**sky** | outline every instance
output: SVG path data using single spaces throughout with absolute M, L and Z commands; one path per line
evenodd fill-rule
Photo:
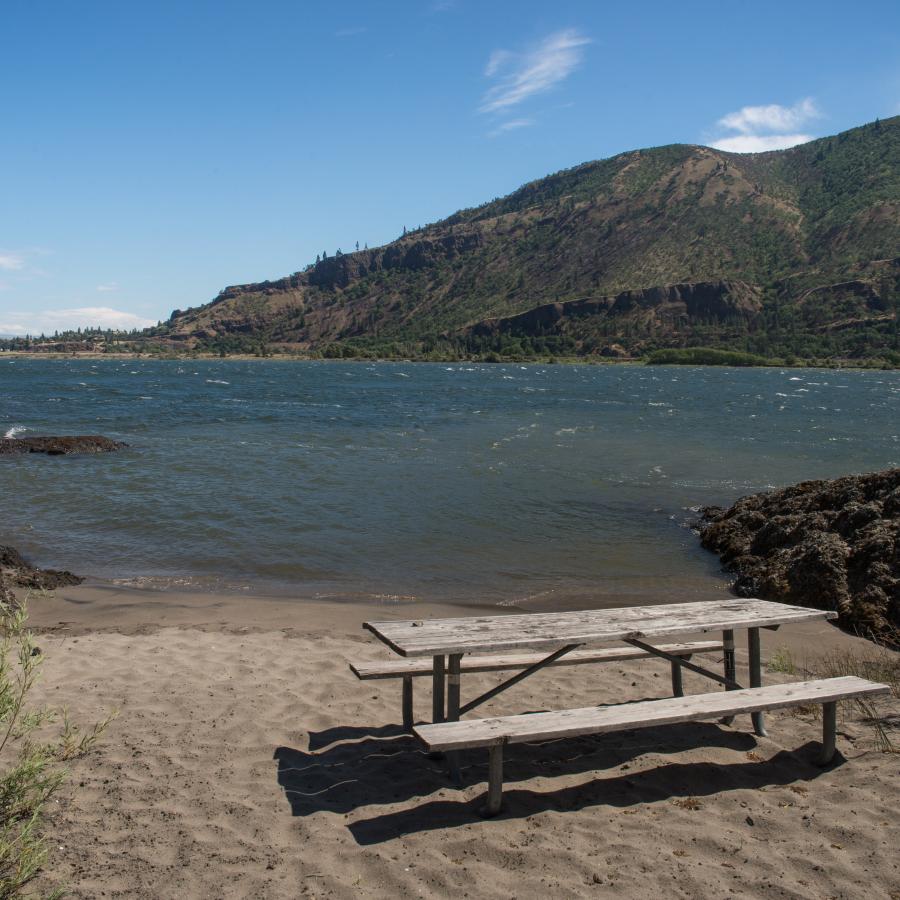
M 758 1 L 752 3 L 456 0 L 337 2 L 194 0 L 139 2 L 4 0 L 0 9 L 0 334 L 48 333 L 74 326 L 142 327 L 212 299 L 226 285 L 277 278 L 300 269 L 321 253 L 382 244 L 413 228 L 491 199 L 554 171 L 635 148 L 679 142 L 708 144 L 739 153 L 777 149 L 900 113 L 900 2 Z

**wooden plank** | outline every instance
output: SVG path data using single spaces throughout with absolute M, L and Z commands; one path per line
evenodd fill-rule
M 433 656 L 438 654 L 475 653 L 517 649 L 553 649 L 565 644 L 595 645 L 632 638 L 664 637 L 678 634 L 777 625 L 837 617 L 835 612 L 794 606 L 756 599 L 736 599 L 570 612 L 488 616 L 410 621 L 367 622 L 362 625 L 402 656 Z
M 350 667 L 356 676 L 362 680 L 404 677 L 419 677 L 432 675 L 432 660 L 412 658 L 408 659 L 396 659 L 367 663 L 350 663 Z M 525 669 L 544 658 L 544 654 L 531 653 L 499 656 L 465 657 L 461 660 L 461 672 L 468 673 Z M 649 654 L 636 648 L 626 647 L 572 651 L 554 662 L 552 666 L 566 666 L 647 658 Z M 699 653 L 717 652 L 722 650 L 721 640 L 658 645 L 660 649 L 672 655 L 682 656 Z
M 814 703 L 825 703 L 858 696 L 889 693 L 890 687 L 851 676 L 834 678 L 624 704 L 614 706 L 585 708 L 418 726 L 412 729 L 430 750 L 464 749 L 501 743 L 520 743 L 718 718 L 722 716 Z

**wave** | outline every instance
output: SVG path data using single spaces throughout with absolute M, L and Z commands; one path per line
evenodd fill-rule
M 4 439 L 14 439 L 19 435 L 29 430 L 26 426 L 14 425 L 8 429 L 4 435 Z

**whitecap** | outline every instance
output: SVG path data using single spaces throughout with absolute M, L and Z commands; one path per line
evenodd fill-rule
M 226 381 L 218 379 L 206 379 L 206 383 L 213 384 L 229 385 L 230 383 Z
M 24 426 L 14 425 L 7 430 L 4 436 L 7 439 L 14 439 L 19 435 L 30 429 Z

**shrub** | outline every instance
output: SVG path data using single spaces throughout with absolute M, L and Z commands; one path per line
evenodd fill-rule
M 39 677 L 43 658 L 26 626 L 26 606 L 0 602 L 0 758 L 2 765 L 0 772 L 0 900 L 21 896 L 23 888 L 39 873 L 47 858 L 47 847 L 41 829 L 45 807 L 63 782 L 66 774 L 63 764 L 88 752 L 106 728 L 112 717 L 83 732 L 73 725 L 65 714 L 43 706 L 34 707 L 29 704 L 29 694 Z M 58 732 L 51 740 L 37 735 L 60 718 Z

